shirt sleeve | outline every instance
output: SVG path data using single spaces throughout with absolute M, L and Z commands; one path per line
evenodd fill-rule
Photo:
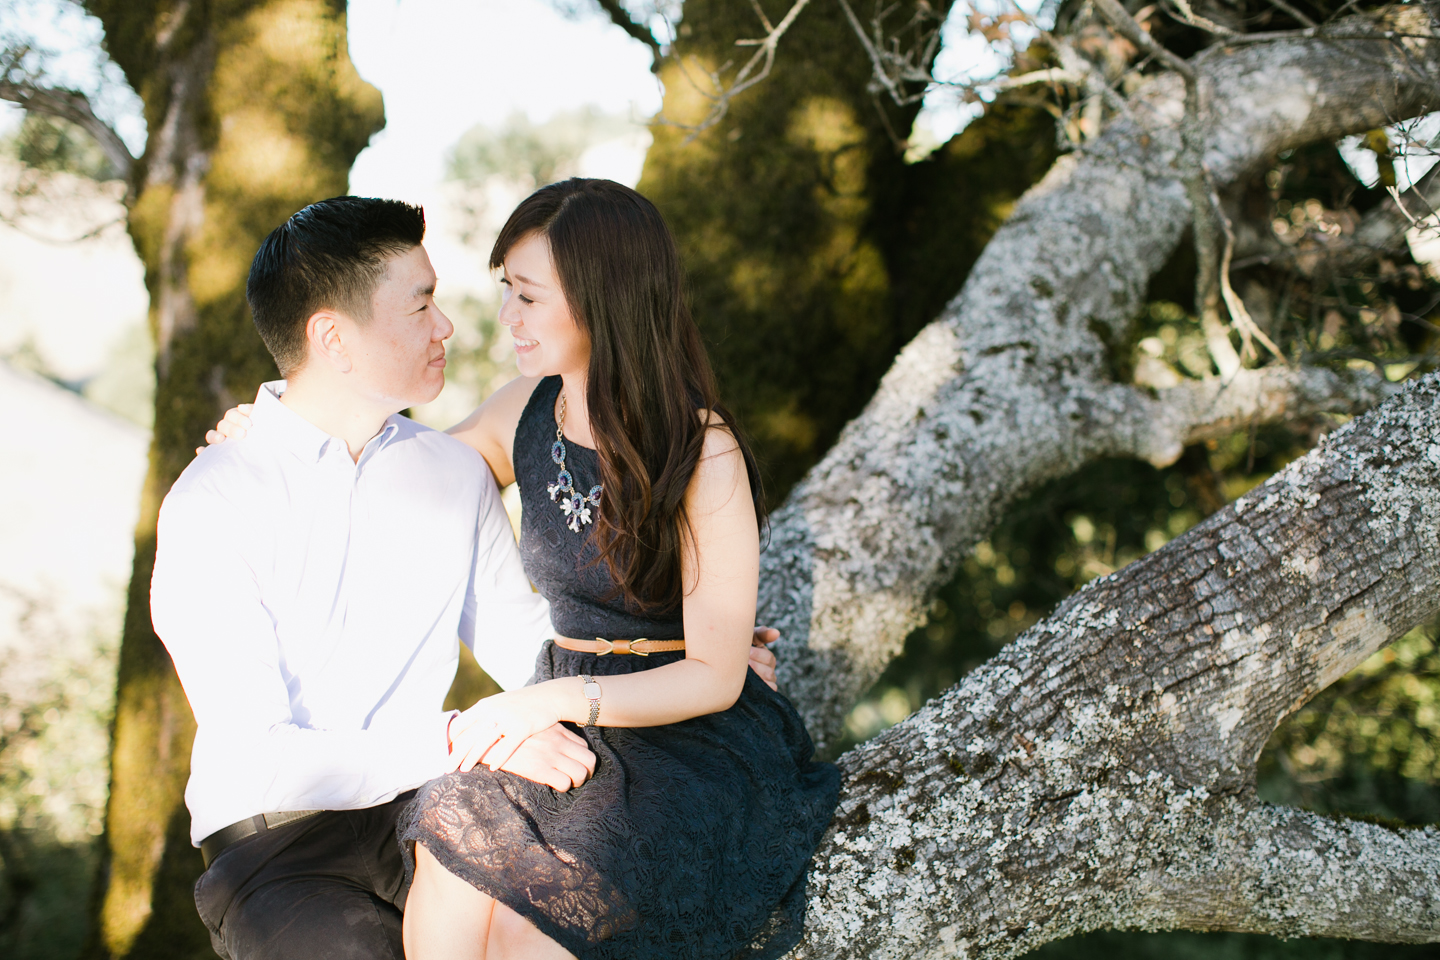
M 506 691 L 524 686 L 532 675 L 542 643 L 553 635 L 548 602 L 533 589 L 525 573 L 509 519 L 494 483 L 483 483 L 477 530 L 477 546 L 460 628 L 460 639 L 473 651 L 478 664 Z
M 170 654 L 198 724 L 187 796 L 195 821 L 195 840 L 233 821 L 262 812 L 302 809 L 353 809 L 372 805 L 444 772 L 448 758 L 446 727 L 451 714 L 436 711 L 388 723 L 383 729 L 314 729 L 295 722 L 274 621 L 263 600 L 256 576 L 246 561 L 236 511 L 216 494 L 171 491 L 159 513 L 156 561 L 150 589 L 153 626 Z

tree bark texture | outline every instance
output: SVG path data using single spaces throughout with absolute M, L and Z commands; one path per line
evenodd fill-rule
M 1178 76 L 1155 76 L 1130 102 L 1130 111 L 1083 151 L 1063 157 L 1024 197 L 978 259 L 958 296 L 902 351 L 867 407 L 775 515 L 761 574 L 761 618 L 783 630 L 780 679 L 822 745 L 834 740 L 851 705 L 869 688 L 923 618 L 932 593 L 1017 497 L 1098 457 L 1135 455 L 1161 465 L 1176 459 L 1185 443 L 1253 422 L 1367 408 L 1394 388 L 1371 374 L 1265 368 L 1154 392 L 1112 381 L 1109 371 L 1145 298 L 1146 284 L 1174 250 L 1191 217 L 1179 170 L 1183 88 Z M 1210 50 L 1195 58 L 1204 107 L 1205 163 L 1217 184 L 1234 184 L 1283 149 L 1328 140 L 1418 114 L 1436 105 L 1437 49 L 1429 40 L 1294 40 Z M 1393 15 L 1404 32 L 1426 33 L 1427 22 L 1417 9 Z
M 1101 927 L 1217 930 L 1410 942 L 1440 941 L 1440 829 L 1398 829 L 1259 804 L 1253 792 L 1255 761 L 1278 723 L 1368 656 L 1440 610 L 1440 375 L 1432 375 L 1326 438 L 1317 449 L 1162 549 L 1084 588 L 957 686 L 899 725 L 845 755 L 842 806 L 813 863 L 806 941 L 792 956 L 821 958 L 1014 957 L 1053 939 Z
M 738 57 L 735 40 L 764 34 L 750 0 L 687 0 L 674 58 L 660 65 L 666 96 L 639 188 L 659 206 L 677 235 L 689 273 L 693 308 L 720 376 L 723 397 L 752 434 L 774 503 L 813 465 L 869 397 L 896 353 L 941 309 L 1021 193 L 1048 170 L 1055 156 L 1052 118 L 1040 109 L 1001 104 L 924 163 L 905 164 L 901 152 L 920 104 L 899 109 L 870 91 L 871 69 L 838 4 L 813 5 L 794 23 L 768 80 L 734 100 L 724 121 L 690 141 L 690 132 L 666 122 L 697 124 L 710 112 L 704 73 Z M 772 23 L 783 18 L 790 0 L 762 0 Z M 907 2 L 893 15 L 902 21 L 914 11 Z M 949 2 L 934 5 L 942 16 Z
M 344 0 L 87 0 L 86 8 L 103 22 L 108 50 L 144 102 L 149 134 L 146 151 L 135 167 L 129 230 L 146 269 L 157 358 L 156 425 L 136 536 L 136 551 L 121 651 L 104 853 L 88 955 L 96 957 L 213 957 L 189 890 L 203 865 L 189 838 L 189 817 L 182 801 L 194 729 L 192 716 L 168 656 L 151 628 L 148 597 L 159 502 L 193 455 L 195 441 L 226 407 L 252 396 L 258 384 L 276 373 L 250 321 L 243 291 L 251 257 L 263 236 L 304 204 L 345 192 L 350 164 L 384 122 L 380 93 L 357 76 L 348 58 Z

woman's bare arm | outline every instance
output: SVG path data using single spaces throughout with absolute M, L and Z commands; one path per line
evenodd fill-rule
M 485 459 L 501 489 L 515 481 L 512 453 L 514 440 L 520 417 L 540 380 L 521 376 L 502 386 L 464 420 L 445 432 L 472 447 Z

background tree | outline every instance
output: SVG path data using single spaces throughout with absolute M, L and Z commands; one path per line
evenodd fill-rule
M 90 956 L 210 956 L 208 937 L 194 912 L 190 889 L 202 866 L 189 838 L 183 795 L 194 723 L 168 657 L 150 625 L 148 596 L 156 514 L 164 493 L 192 457 L 196 438 L 217 415 L 276 373 L 253 329 L 242 293 L 250 259 L 263 236 L 305 203 L 345 192 L 350 164 L 384 122 L 380 93 L 360 79 L 348 60 L 343 0 L 236 0 L 192 4 L 183 0 L 94 0 L 83 5 L 104 24 L 107 51 L 143 101 L 149 136 L 144 154 L 134 158 L 80 92 L 51 88 L 22 51 L 11 51 L 0 93 L 35 114 L 57 117 L 85 128 L 128 184 L 128 227 L 146 271 L 156 352 L 156 409 L 151 464 L 137 528 L 134 570 L 121 648 L 104 857 L 96 894 L 97 921 Z

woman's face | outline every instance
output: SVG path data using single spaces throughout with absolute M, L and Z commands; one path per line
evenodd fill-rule
M 574 320 L 564 297 L 551 255 L 548 239 L 540 234 L 531 234 L 514 245 L 507 253 L 502 268 L 502 303 L 498 320 L 510 329 L 517 355 L 517 365 L 522 375 L 529 377 L 584 373 L 588 366 L 590 348 L 589 339 Z

